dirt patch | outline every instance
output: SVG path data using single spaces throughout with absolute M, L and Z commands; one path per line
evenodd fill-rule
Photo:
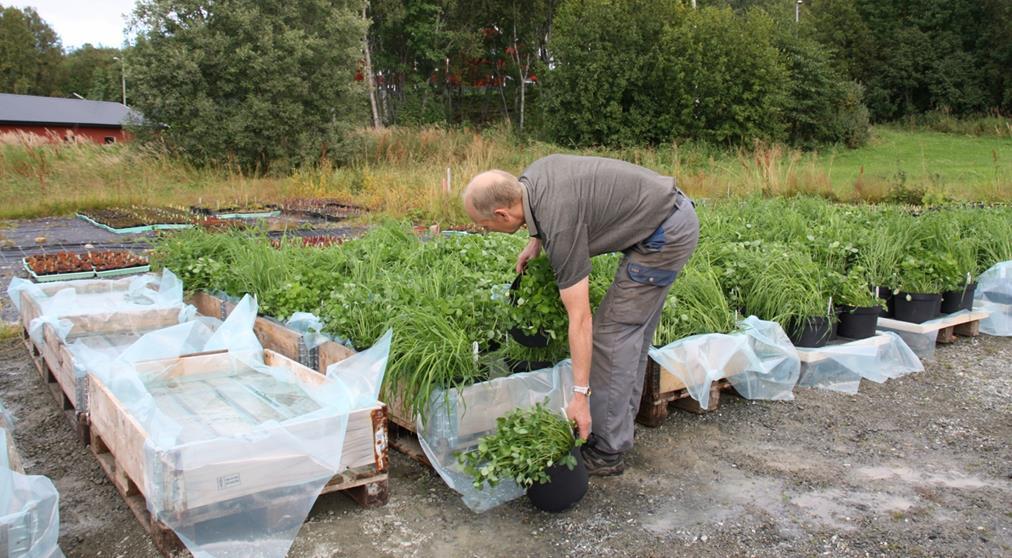
M 435 474 L 393 453 L 389 505 L 365 511 L 338 494 L 320 498 L 289 554 L 298 557 L 363 556 L 664 556 L 690 553 L 695 556 L 881 556 L 997 556 L 1012 553 L 1012 375 L 1012 339 L 982 337 L 939 348 L 925 371 L 883 384 L 864 382 L 856 397 L 799 388 L 793 402 L 753 402 L 726 396 L 719 411 L 704 416 L 676 413 L 657 429 L 639 428 L 628 471 L 622 477 L 592 480 L 591 491 L 575 510 L 559 515 L 540 514 L 521 499 L 480 515 L 469 512 Z M 156 551 L 88 452 L 76 439 L 16 340 L 0 345 L 0 397 L 18 419 L 16 439 L 30 473 L 50 476 L 61 493 L 61 546 L 68 556 L 150 556 Z

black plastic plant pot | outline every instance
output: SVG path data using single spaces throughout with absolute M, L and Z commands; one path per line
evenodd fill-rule
M 874 336 L 876 332 L 877 323 L 881 308 L 881 306 L 861 307 L 841 306 L 840 321 L 837 330 L 838 336 L 850 339 L 862 339 Z
M 514 327 L 510 329 L 510 334 L 516 342 L 524 346 L 532 348 L 543 348 L 548 346 L 549 342 L 549 337 L 543 330 L 533 334 L 528 334 L 518 327 Z
M 792 342 L 796 347 L 815 348 L 824 346 L 832 338 L 832 321 L 828 318 L 820 316 L 818 317 L 809 317 L 796 321 L 791 324 L 789 335 Z
M 966 286 L 966 287 L 962 294 L 961 309 L 972 311 L 973 307 L 973 302 L 977 283 L 973 282 Z
M 588 475 L 579 447 L 574 447 L 570 453 L 577 459 L 577 464 L 571 471 L 566 465 L 556 464 L 548 468 L 547 473 L 550 479 L 547 483 L 533 485 L 527 489 L 527 496 L 533 506 L 540 510 L 553 513 L 561 512 L 570 508 L 582 499 L 588 490 Z
M 963 297 L 963 290 L 953 290 L 951 291 L 944 291 L 942 294 L 942 300 L 940 310 L 942 314 L 949 314 L 957 312 L 962 309 Z
M 878 289 L 878 298 L 882 299 L 886 301 L 886 307 L 884 308 L 880 307 L 879 314 L 881 317 L 892 318 L 894 315 L 894 298 L 892 289 L 881 285 Z
M 923 323 L 938 316 L 940 312 L 942 298 L 942 294 L 910 293 L 900 292 L 894 297 L 895 313 L 895 319 L 912 323 Z

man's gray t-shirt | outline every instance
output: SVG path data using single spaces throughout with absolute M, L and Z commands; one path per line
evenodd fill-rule
M 606 158 L 565 155 L 552 155 L 533 162 L 518 178 L 524 187 L 523 202 L 526 222 L 532 235 L 539 238 L 552 266 L 560 289 L 568 288 L 588 276 L 591 270 L 591 257 L 602 253 L 622 251 L 648 238 L 671 213 L 677 201 L 674 179 L 630 163 Z

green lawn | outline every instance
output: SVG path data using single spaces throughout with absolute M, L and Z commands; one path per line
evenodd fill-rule
M 914 132 L 887 127 L 876 127 L 873 131 L 873 138 L 866 146 L 853 150 L 837 150 L 819 155 L 819 161 L 835 186 L 852 185 L 862 173 L 865 181 L 895 184 L 902 183 L 940 189 L 948 193 L 990 192 L 1007 195 L 1012 192 L 1012 138 L 976 137 L 925 131 Z

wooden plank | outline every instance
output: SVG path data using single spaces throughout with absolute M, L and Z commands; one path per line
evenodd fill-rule
M 954 326 L 950 326 L 938 330 L 938 333 L 936 337 L 936 343 L 941 344 L 950 344 L 956 341 L 956 336 L 954 332 Z M 964 323 L 959 325 L 965 325 Z
M 341 344 L 331 341 L 327 341 L 320 345 L 316 348 L 318 365 L 317 370 L 322 374 L 326 374 L 327 369 L 330 365 L 344 360 L 355 353 L 355 351 Z
M 220 319 L 224 319 L 222 300 L 203 291 L 196 291 L 190 298 L 189 303 L 196 307 L 199 313 L 202 315 Z
M 390 436 L 389 441 L 391 447 L 401 453 L 413 460 L 427 467 L 432 468 L 431 463 L 422 449 L 415 432 L 406 429 L 392 422 L 389 426 Z
M 254 323 L 254 332 L 264 349 L 268 349 L 281 354 L 297 362 L 303 361 L 304 347 L 302 334 L 290 329 L 279 323 L 263 317 L 258 317 Z
M 980 335 L 980 321 L 973 321 L 954 326 L 954 333 L 959 336 L 968 337 L 976 337 Z
M 867 338 L 855 340 L 835 340 L 831 341 L 824 347 L 813 348 L 797 347 L 796 349 L 801 362 L 809 364 L 822 361 L 832 357 L 835 349 L 840 348 L 847 349 L 870 348 L 876 348 L 889 343 L 891 338 L 890 336 L 883 333 L 877 333 L 876 335 Z
M 919 324 L 881 317 L 878 319 L 878 327 L 881 328 L 919 334 L 928 333 L 949 327 L 980 320 L 985 319 L 990 316 L 989 312 L 982 310 L 975 310 L 970 312 L 953 314 L 940 317 Z

